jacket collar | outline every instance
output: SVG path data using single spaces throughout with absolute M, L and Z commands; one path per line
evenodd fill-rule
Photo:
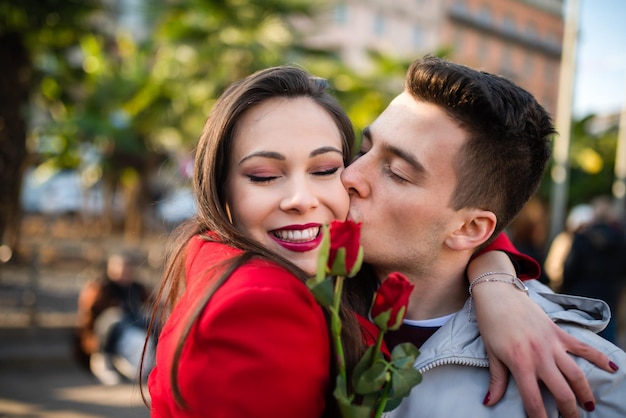
M 439 365 L 448 364 L 460 364 L 478 367 L 488 367 L 488 357 L 484 343 L 479 333 L 474 310 L 469 312 L 469 298 L 463 308 L 458 312 L 429 339 L 424 344 L 420 349 L 420 354 L 416 360 L 415 366 L 422 372 Z M 547 314 L 553 320 L 577 324 L 594 332 L 598 332 L 606 327 L 610 318 L 610 311 L 608 305 L 600 300 L 568 295 L 556 294 L 546 286 L 536 280 L 530 280 L 525 282 L 529 289 L 529 295 Z

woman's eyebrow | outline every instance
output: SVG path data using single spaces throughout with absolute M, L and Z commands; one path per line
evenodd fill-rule
M 326 147 L 321 147 L 314 150 L 309 154 L 310 157 L 314 157 L 320 155 L 330 152 L 335 152 L 341 154 L 343 157 L 343 151 L 335 147 L 329 146 L 324 146 Z
M 259 157 L 273 159 L 282 161 L 287 160 L 285 156 L 277 152 L 267 151 L 257 151 L 243 157 L 238 163 L 238 165 L 240 165 L 247 160 L 255 157 Z

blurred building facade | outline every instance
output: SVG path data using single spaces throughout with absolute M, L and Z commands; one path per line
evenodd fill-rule
M 316 19 L 312 26 L 306 29 L 308 43 L 313 46 L 336 51 L 349 65 L 358 70 L 368 70 L 368 49 L 399 57 L 415 58 L 424 54 L 448 51 L 448 57 L 454 61 L 505 76 L 528 90 L 554 115 L 556 108 L 559 72 L 564 27 L 563 0 L 334 0 L 334 5 Z

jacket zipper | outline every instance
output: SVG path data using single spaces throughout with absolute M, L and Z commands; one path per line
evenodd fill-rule
M 436 367 L 446 365 L 455 365 L 475 367 L 488 368 L 489 364 L 488 360 L 463 360 L 456 358 L 447 358 L 433 361 L 417 369 L 421 374 Z

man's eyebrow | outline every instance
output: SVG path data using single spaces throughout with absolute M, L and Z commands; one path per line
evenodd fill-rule
M 384 152 L 393 154 L 394 155 L 408 163 L 415 172 L 422 174 L 428 173 L 423 165 L 411 154 L 400 148 L 390 145 L 382 140 L 382 147 Z M 362 135 L 372 141 L 372 136 L 371 131 L 369 125 L 363 129 Z
M 386 144 L 385 143 L 383 148 L 387 152 L 395 155 L 409 164 L 414 171 L 422 175 L 426 174 L 428 172 L 423 165 L 411 154 L 400 148 Z

